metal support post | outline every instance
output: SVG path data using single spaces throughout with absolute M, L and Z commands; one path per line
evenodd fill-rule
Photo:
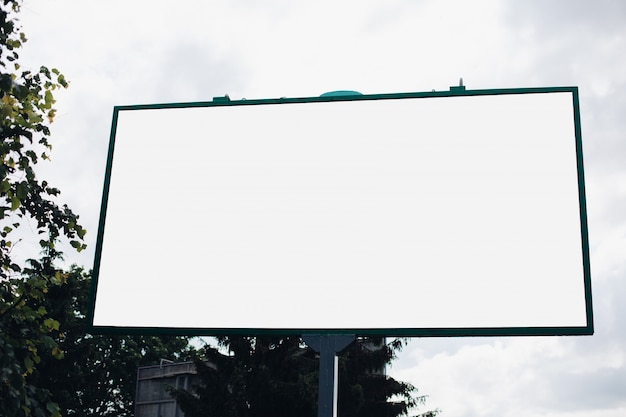
M 323 335 L 307 335 L 303 336 L 304 342 L 317 353 L 319 353 L 319 383 L 318 406 L 318 417 L 336 417 L 337 403 L 338 377 L 338 365 L 337 355 L 351 344 L 355 339 L 355 335 L 346 335 L 327 334 Z

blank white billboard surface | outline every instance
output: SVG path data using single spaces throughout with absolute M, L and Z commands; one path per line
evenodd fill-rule
M 200 334 L 296 332 L 305 333 L 315 331 L 418 335 L 589 333 L 591 314 L 580 138 L 572 90 L 431 96 L 392 95 L 331 99 L 262 100 L 182 105 L 116 107 L 96 259 L 92 327 L 158 330 Z

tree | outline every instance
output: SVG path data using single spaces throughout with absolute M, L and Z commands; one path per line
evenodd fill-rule
M 207 346 L 202 355 L 195 361 L 200 383 L 192 392 L 173 389 L 173 393 L 186 417 L 203 416 L 237 417 L 270 416 L 276 417 L 297 415 L 303 417 L 314 416 L 315 409 L 310 406 L 315 403 L 317 391 L 314 387 L 317 369 L 317 362 L 312 351 L 303 348 L 299 338 L 295 337 L 274 338 L 270 337 L 225 337 L 219 339 L 221 347 L 229 349 L 232 354 L 224 354 L 217 347 Z
M 58 403 L 62 416 L 132 416 L 135 393 L 136 371 L 139 366 L 158 364 L 160 359 L 177 360 L 187 360 L 194 350 L 189 344 L 189 338 L 173 336 L 115 335 L 91 335 L 85 333 L 87 308 L 89 303 L 91 276 L 80 267 L 75 266 L 63 275 L 64 285 L 51 288 L 43 303 L 50 317 L 59 323 L 58 329 L 53 330 L 50 335 L 65 354 L 60 360 L 51 355 L 41 355 L 41 360 L 33 374 L 33 384 L 50 392 L 54 401 Z
M 415 396 L 417 389 L 410 384 L 398 381 L 384 374 L 384 369 L 396 358 L 396 354 L 403 346 L 404 340 L 395 338 L 387 342 L 383 337 L 372 337 L 368 338 L 362 338 L 348 348 L 340 358 L 339 398 L 338 411 L 344 417 L 391 417 L 407 415 L 410 409 L 424 403 L 425 396 Z
M 202 356 L 195 360 L 200 382 L 189 390 L 171 389 L 186 417 L 259 417 L 264 416 L 283 417 L 317 417 L 318 376 L 319 363 L 314 352 L 304 345 L 300 337 L 255 337 L 231 336 L 218 338 L 219 347 L 206 346 Z M 388 417 L 406 415 L 410 409 L 424 402 L 424 397 L 415 395 L 417 390 L 409 384 L 398 381 L 384 374 L 383 369 L 395 358 L 395 354 L 403 345 L 402 339 L 394 339 L 388 344 L 381 338 L 359 338 L 340 357 L 339 412 L 342 417 Z
M 47 160 L 51 148 L 49 126 L 55 116 L 53 92 L 58 89 L 67 87 L 68 83 L 59 71 L 42 66 L 36 72 L 20 68 L 18 50 L 26 40 L 18 25 L 16 16 L 20 8 L 20 0 L 4 0 L 0 5 L 0 245 L 0 416 L 59 416 L 57 405 L 50 400 L 49 393 L 32 383 L 32 374 L 44 353 L 60 359 L 63 354 L 49 333 L 58 329 L 58 322 L 51 318 L 42 303 L 49 289 L 62 284 L 63 276 L 52 268 L 52 264 L 60 255 L 56 248 L 60 239 L 67 239 L 76 250 L 85 249 L 83 239 L 86 232 L 78 222 L 78 217 L 68 207 L 57 202 L 60 191 L 36 176 L 35 165 L 42 160 Z M 25 243 L 25 236 L 33 236 L 43 252 L 41 274 L 22 274 L 28 268 L 28 261 L 15 258 L 11 253 L 16 245 Z

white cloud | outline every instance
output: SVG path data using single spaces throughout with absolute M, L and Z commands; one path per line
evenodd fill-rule
M 433 353 L 418 349 L 422 341 L 414 341 L 415 349 L 410 349 L 402 355 L 404 361 L 417 364 L 412 367 L 391 371 L 399 380 L 409 380 L 419 387 L 422 394 L 429 395 L 428 406 L 442 408 L 444 415 L 469 416 L 505 416 L 509 417 L 557 415 L 583 410 L 617 409 L 624 406 L 623 392 L 624 352 L 617 347 L 588 355 L 576 350 L 576 342 L 559 338 L 524 338 L 486 339 L 475 339 L 467 346 L 453 341 L 459 348 L 451 352 Z

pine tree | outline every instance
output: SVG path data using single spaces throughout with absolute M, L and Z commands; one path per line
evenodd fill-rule
M 190 391 L 171 389 L 186 417 L 294 417 L 317 417 L 317 411 L 319 363 L 315 353 L 303 343 L 300 337 L 258 337 L 231 336 L 218 338 L 218 347 L 208 346 L 196 360 L 199 382 Z M 417 389 L 408 383 L 400 382 L 386 375 L 384 371 L 404 344 L 404 340 L 396 338 L 387 343 L 383 338 L 357 338 L 357 340 L 340 355 L 339 368 L 339 412 L 342 417 L 392 417 L 406 415 L 417 405 L 423 404 L 425 397 L 416 395 Z

